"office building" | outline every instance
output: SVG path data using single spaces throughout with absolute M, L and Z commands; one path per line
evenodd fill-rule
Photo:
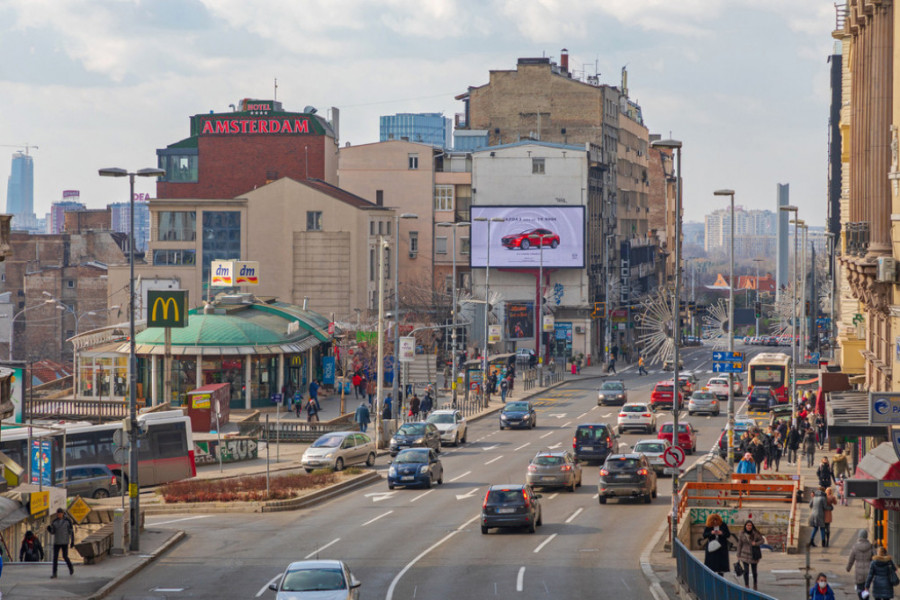
M 47 233 L 52 234 L 62 233 L 64 229 L 65 219 L 65 213 L 71 211 L 85 210 L 86 206 L 80 201 L 80 191 L 76 190 L 64 190 L 62 194 L 62 200 L 52 204 L 49 216 L 48 228 Z
M 430 145 L 440 149 L 448 149 L 452 147 L 452 121 L 439 113 L 400 113 L 393 115 L 380 116 L 380 142 L 400 140 Z
M 148 201 L 145 196 L 135 199 L 135 220 L 134 224 L 135 238 L 135 251 L 144 252 L 147 248 L 150 235 L 150 214 Z M 108 204 L 111 215 L 111 227 L 113 231 L 129 234 L 130 230 L 130 222 L 131 204 L 126 202 Z
M 11 172 L 8 181 L 7 192 L 6 213 L 13 215 L 12 228 L 31 230 L 36 226 L 36 216 L 34 212 L 34 199 L 33 186 L 34 172 L 33 157 L 24 152 L 15 152 L 12 156 Z

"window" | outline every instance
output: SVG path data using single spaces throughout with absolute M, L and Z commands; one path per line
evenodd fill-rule
M 199 157 L 196 150 L 190 154 L 165 154 L 158 157 L 159 167 L 167 172 L 162 180 L 172 182 L 198 182 L 198 161 Z
M 370 221 L 370 226 L 369 228 L 370 232 L 370 236 L 374 236 L 375 234 L 375 225 L 376 227 L 375 221 Z
M 410 257 L 415 257 L 418 253 L 418 231 L 409 231 L 409 249 Z
M 447 254 L 447 249 L 448 237 L 435 237 L 435 254 Z
M 370 248 L 369 259 L 369 263 L 370 281 L 375 281 L 377 268 L 376 263 L 376 248 Z
M 386 228 L 385 226 L 386 231 L 386 235 L 390 236 L 392 232 L 392 223 L 391 221 L 387 221 L 385 222 Z
M 378 235 L 383 235 L 384 233 L 384 223 L 383 221 L 379 221 L 378 224 Z
M 307 211 L 307 231 L 322 231 L 322 211 Z
M 408 168 L 411 170 L 418 169 L 418 154 L 408 154 Z
M 381 206 L 383 206 L 384 198 L 384 194 L 383 190 L 376 190 L 376 205 Z
M 391 265 L 391 248 L 387 246 L 384 250 L 384 276 L 386 281 L 390 279 L 391 275 L 390 273 Z
M 194 241 L 196 238 L 196 211 L 162 211 L 158 213 L 158 241 Z
M 241 258 L 241 213 L 237 211 L 204 211 L 202 218 L 202 279 L 204 287 L 208 285 L 211 261 L 216 260 L 233 260 Z
M 545 174 L 545 158 L 532 158 L 532 174 Z
M 76 286 L 75 280 L 66 280 L 66 287 L 69 288 L 75 288 Z
M 434 210 L 453 210 L 453 185 L 436 185 L 434 191 Z
M 192 266 L 196 264 L 196 251 L 192 249 L 175 249 L 171 250 L 153 250 L 153 265 L 159 265 L 186 266 Z
M 470 237 L 460 237 L 460 254 L 466 255 L 470 255 Z

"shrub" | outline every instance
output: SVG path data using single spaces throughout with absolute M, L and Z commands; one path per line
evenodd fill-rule
M 254 501 L 274 499 L 287 499 L 299 496 L 301 491 L 326 485 L 337 481 L 337 475 L 328 471 L 308 474 L 294 474 L 271 477 L 268 497 L 266 493 L 266 479 L 264 475 L 215 480 L 188 480 L 171 483 L 161 487 L 158 492 L 167 503 L 180 502 L 211 502 Z

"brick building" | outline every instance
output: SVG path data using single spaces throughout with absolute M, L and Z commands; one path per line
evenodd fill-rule
M 111 231 L 111 212 L 109 208 L 104 209 L 92 209 L 69 211 L 64 214 L 64 219 L 63 232 L 76 232 L 93 230 L 98 231 Z

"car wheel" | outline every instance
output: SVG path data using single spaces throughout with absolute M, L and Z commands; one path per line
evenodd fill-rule
M 553 249 L 557 248 L 559 244 L 556 240 L 552 240 L 550 244 L 550 247 Z
M 394 484 L 390 483 L 388 483 L 388 486 L 389 490 L 393 490 L 395 488 Z
M 533 534 L 534 533 L 536 532 L 536 525 L 534 521 L 532 521 L 528 526 L 528 532 Z
M 648 494 L 644 496 L 644 503 L 646 504 L 650 504 L 652 501 L 651 494 Z
M 435 452 L 440 455 L 442 446 L 441 446 L 440 442 L 439 442 L 435 449 Z
M 431 477 L 429 477 L 426 482 L 425 484 L 425 488 L 427 489 L 431 489 L 433 485 L 433 481 Z
M 457 432 L 455 436 L 454 441 L 453 443 L 454 447 L 458 447 L 460 443 L 460 440 L 458 432 Z
M 312 473 L 314 469 L 307 468 L 305 469 L 306 473 Z
M 442 472 L 437 482 L 439 486 L 443 484 L 443 473 Z
M 607 498 L 603 496 L 599 496 L 598 498 L 599 504 L 606 504 L 607 502 Z
M 689 411 L 688 414 L 690 416 L 694 416 L 694 413 L 691 411 Z
M 572 493 L 576 492 L 577 483 L 575 479 L 573 478 L 572 484 L 568 487 L 568 491 Z
M 376 456 L 374 452 L 373 452 L 368 455 L 366 462 L 366 465 L 370 467 L 374 466 L 376 460 Z
M 110 494 L 108 490 L 104 489 L 96 489 L 93 494 L 93 498 L 97 499 L 106 498 L 110 497 Z
M 530 248 L 530 244 L 529 240 L 525 239 L 521 241 L 520 246 L 521 249 L 526 250 Z
M 656 499 L 658 495 L 657 490 L 655 487 L 652 492 L 652 498 Z
M 542 514 L 541 512 L 538 516 L 536 523 L 537 526 L 542 526 Z
M 500 425 L 500 430 L 502 431 L 506 428 L 502 425 Z
M 336 471 L 342 471 L 344 467 L 344 462 L 342 458 L 338 458 L 335 462 L 334 469 Z
M 461 443 L 465 444 L 467 441 L 467 430 L 462 437 L 460 441 Z
M 617 426 L 617 431 L 620 435 L 624 434 L 624 428 L 620 426 L 618 428 Z
M 579 475 L 579 477 L 577 483 L 577 487 L 581 487 L 582 485 L 583 475 Z
M 481 526 L 481 533 L 483 534 L 487 534 L 488 532 L 488 527 L 484 526 Z

